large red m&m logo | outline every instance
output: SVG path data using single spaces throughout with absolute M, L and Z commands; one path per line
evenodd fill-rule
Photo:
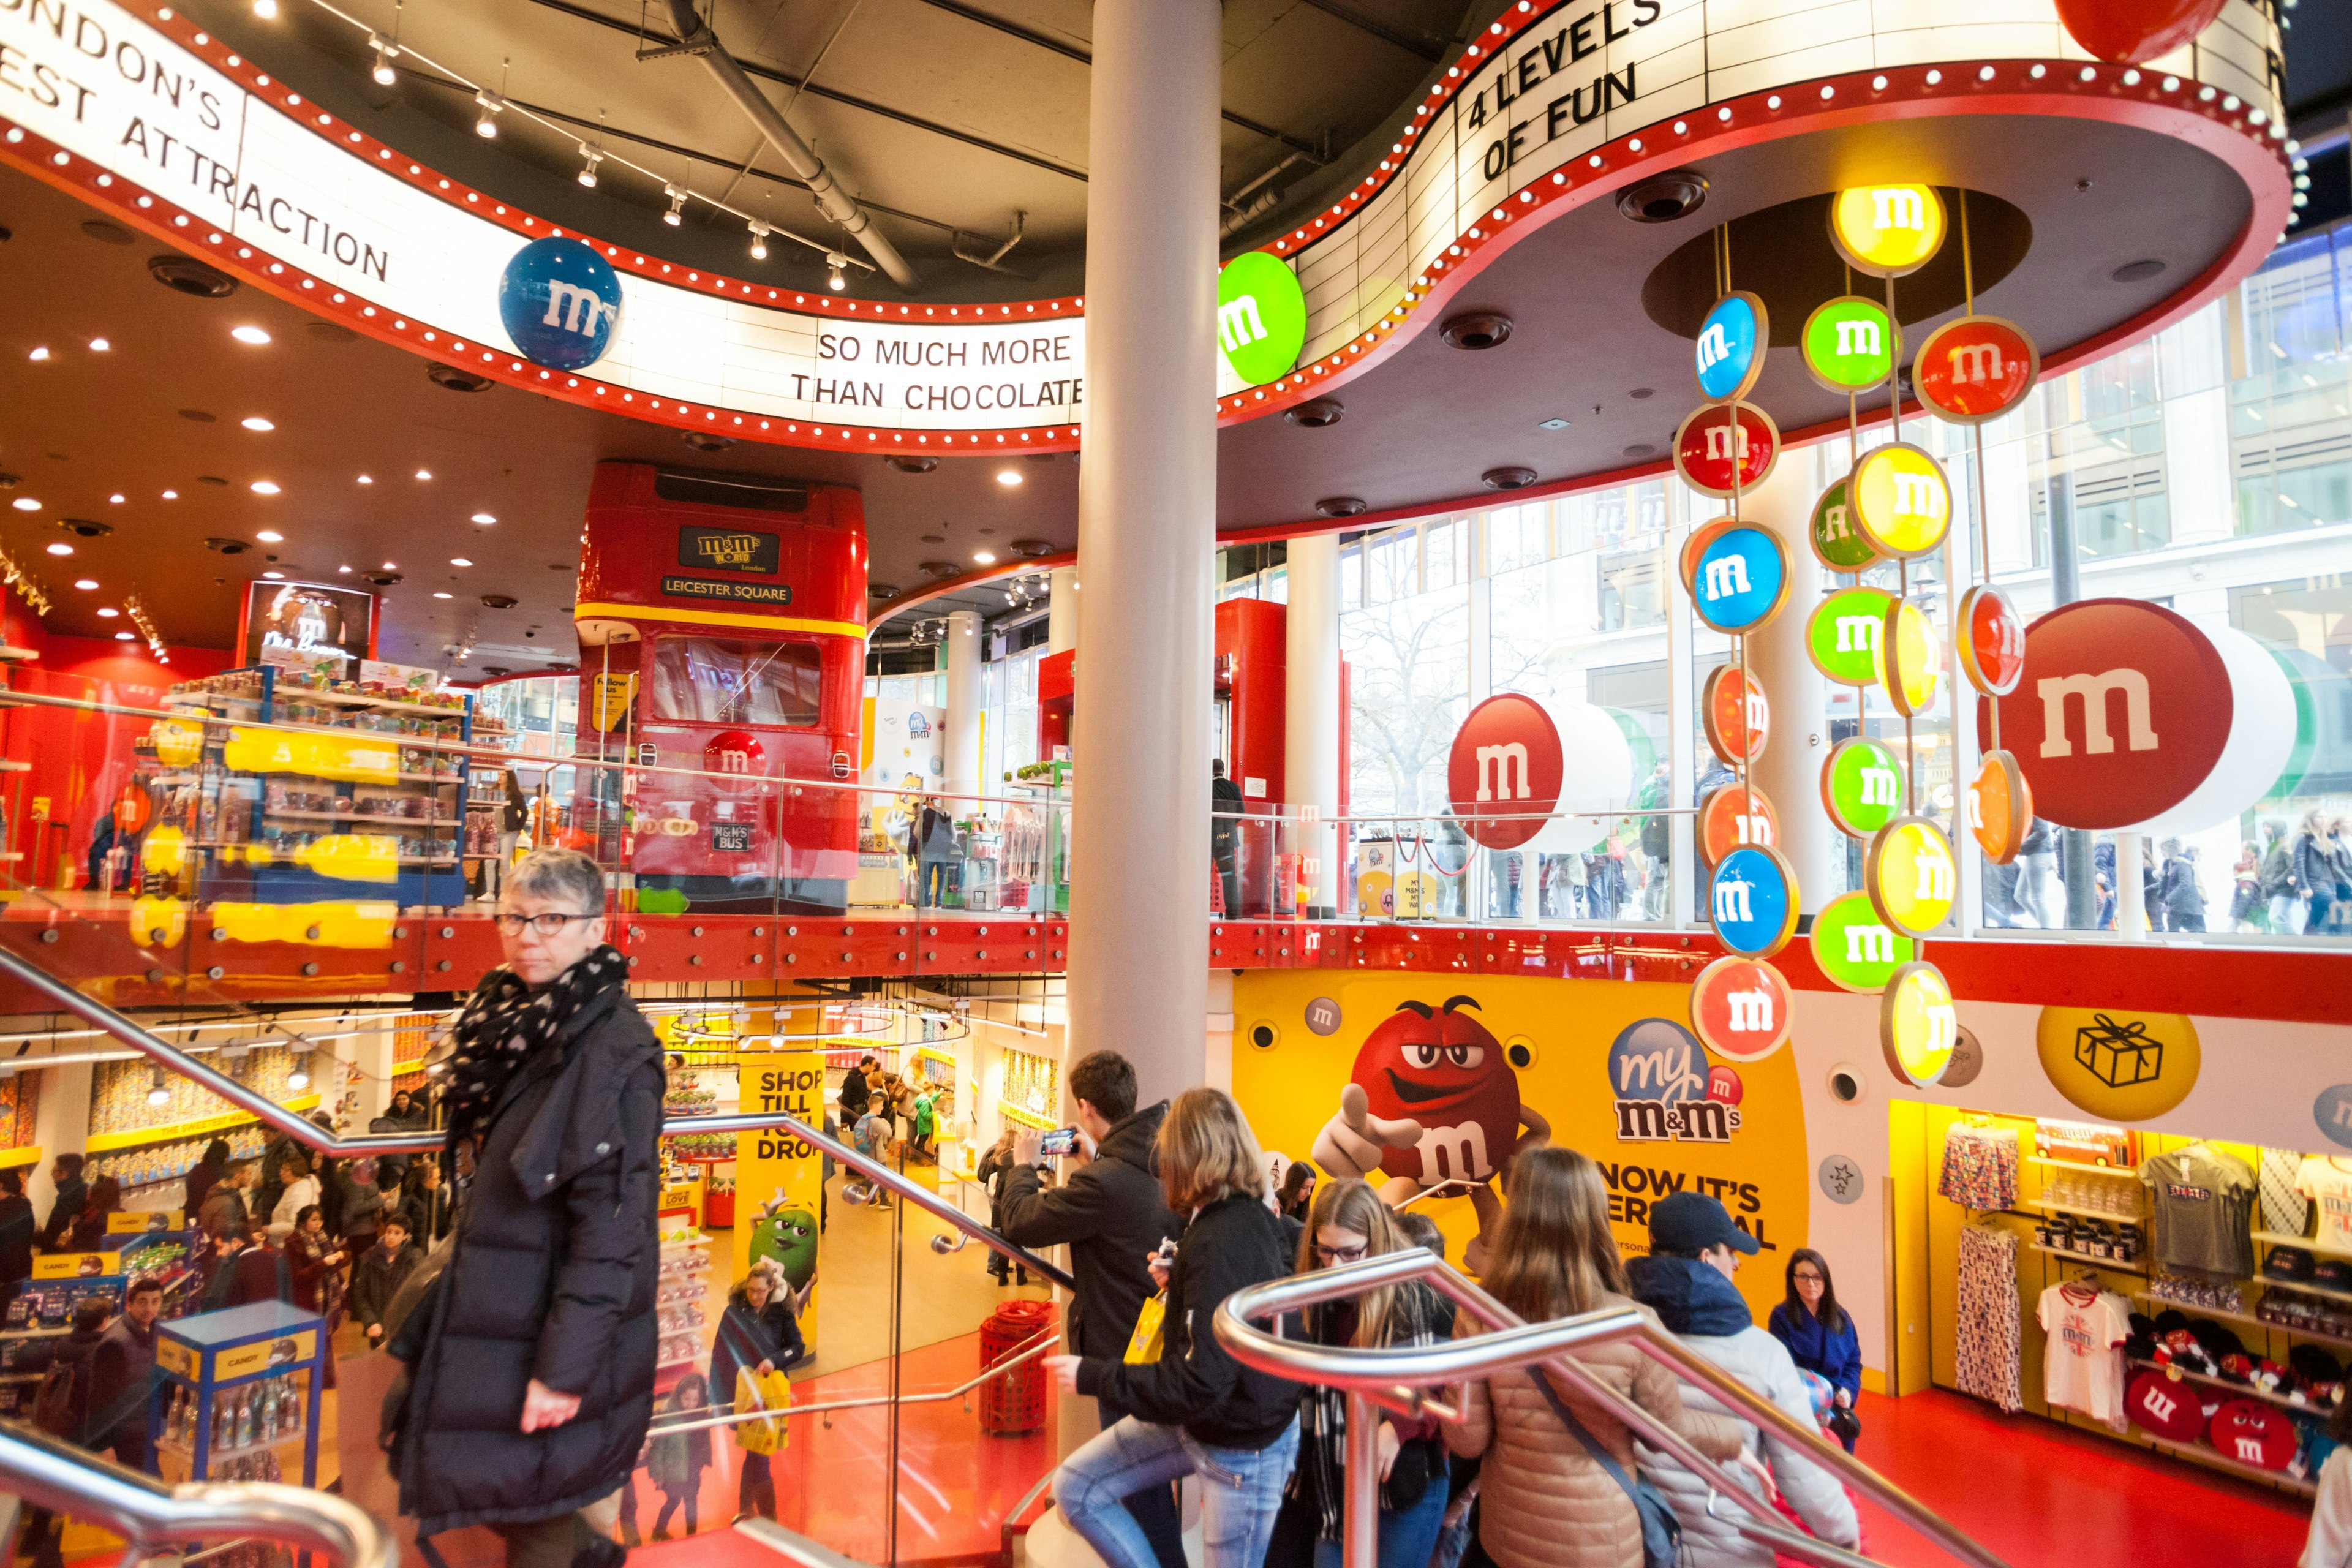
M 1565 762 L 1558 731 L 1549 715 L 1532 699 L 1514 692 L 1489 697 L 1471 711 L 1452 742 L 1447 773 L 1449 795 L 1455 816 L 1473 840 L 1490 849 L 1513 849 L 1534 837 L 1558 806 L 1565 778 Z

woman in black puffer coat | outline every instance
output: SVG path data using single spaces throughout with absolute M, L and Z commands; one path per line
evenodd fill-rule
M 508 963 L 485 978 L 458 1020 L 448 1095 L 451 1150 L 471 1147 L 473 1174 L 455 1223 L 450 1259 L 427 1297 L 402 1325 L 391 1347 L 411 1376 L 393 1426 L 401 1512 L 415 1517 L 420 1536 L 479 1522 L 506 1536 L 509 1568 L 595 1568 L 625 1555 L 576 1513 L 625 1482 L 650 1424 L 656 1357 L 657 1158 L 664 1074 L 655 1036 L 625 993 L 626 961 L 604 943 L 602 877 L 593 861 L 572 850 L 533 854 L 510 875 L 499 911 Z

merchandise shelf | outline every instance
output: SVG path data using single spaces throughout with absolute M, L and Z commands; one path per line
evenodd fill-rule
M 89 1136 L 84 1151 L 93 1154 L 142 1146 L 149 1143 L 195 1138 L 258 1121 L 253 1113 L 238 1111 L 150 1127 Z M 320 1097 L 314 1091 L 280 1103 L 285 1110 L 299 1114 L 317 1108 Z
M 0 1150 L 0 1169 L 17 1168 L 37 1165 L 41 1162 L 43 1152 L 42 1145 L 33 1145 L 16 1149 Z
M 2141 1212 L 2120 1213 L 2084 1206 L 2072 1205 L 2047 1199 L 2022 1200 L 2021 1206 L 2093 1218 L 2143 1225 L 2147 1223 L 2147 1215 Z
M 2314 1253 L 2332 1257 L 2352 1258 L 2352 1248 L 2333 1247 L 2322 1244 L 2312 1238 L 2263 1230 L 2252 1232 L 2253 1240 L 2266 1245 L 2296 1247 Z
M 2036 1166 L 2137 1181 L 2137 1172 L 2132 1168 L 2094 1164 L 2036 1155 L 2023 1156 L 2025 1163 Z
M 1023 1124 L 1047 1131 L 1055 1130 L 1062 1124 L 1058 1121 L 1009 1102 L 1000 1101 L 998 1107 L 1001 1115 Z
M 2315 1485 L 2281 1471 L 2273 1471 L 2232 1460 L 2202 1445 L 2180 1444 L 2152 1437 L 2142 1432 L 2138 1434 L 2155 1449 L 2244 1479 L 2282 1487 L 2306 1496 L 2316 1496 Z
M 2206 1317 L 2220 1321 L 2242 1323 L 2296 1338 L 2352 1348 L 2352 1336 L 2342 1336 L 2314 1330 L 2303 1329 L 2261 1318 L 2250 1313 L 2189 1305 L 2145 1292 L 2137 1292 L 2134 1299 L 2154 1305 L 2158 1311 L 2168 1309 L 2177 1310 L 2191 1317 Z
M 2340 1302 L 2352 1303 L 2352 1292 L 2298 1281 L 2278 1279 L 2267 1276 L 2259 1276 L 2253 1282 L 2263 1286 L 2266 1289 L 2284 1289 Z
M 2034 1242 L 2029 1245 L 2031 1251 L 2077 1262 L 2092 1268 L 2147 1278 L 2147 1270 L 2145 1267 L 2096 1257 L 2089 1253 L 2043 1246 Z
M 2175 1374 L 2188 1381 L 2214 1387 L 2231 1394 L 2325 1419 L 2329 1415 L 2331 1407 L 2307 1401 L 2299 1401 L 2222 1378 L 2138 1358 L 2128 1358 L 2128 1365 L 2135 1368 Z

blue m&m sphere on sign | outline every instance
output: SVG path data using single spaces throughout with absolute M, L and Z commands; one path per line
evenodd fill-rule
M 573 238 L 550 237 L 534 241 L 519 250 L 505 268 L 499 288 L 499 310 L 505 329 L 520 351 L 533 363 L 551 369 L 574 371 L 592 365 L 604 354 L 613 341 L 623 303 L 620 281 L 613 268 L 588 245 Z

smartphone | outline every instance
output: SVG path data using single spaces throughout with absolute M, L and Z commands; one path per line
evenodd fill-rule
M 1173 1239 L 1163 1237 L 1156 1252 L 1157 1259 L 1164 1265 L 1171 1266 L 1175 1260 L 1179 1250 L 1178 1243 Z
M 1063 1127 L 1047 1131 L 1043 1135 L 1040 1145 L 1040 1153 L 1050 1156 L 1066 1155 L 1078 1146 L 1079 1131 L 1074 1127 Z

